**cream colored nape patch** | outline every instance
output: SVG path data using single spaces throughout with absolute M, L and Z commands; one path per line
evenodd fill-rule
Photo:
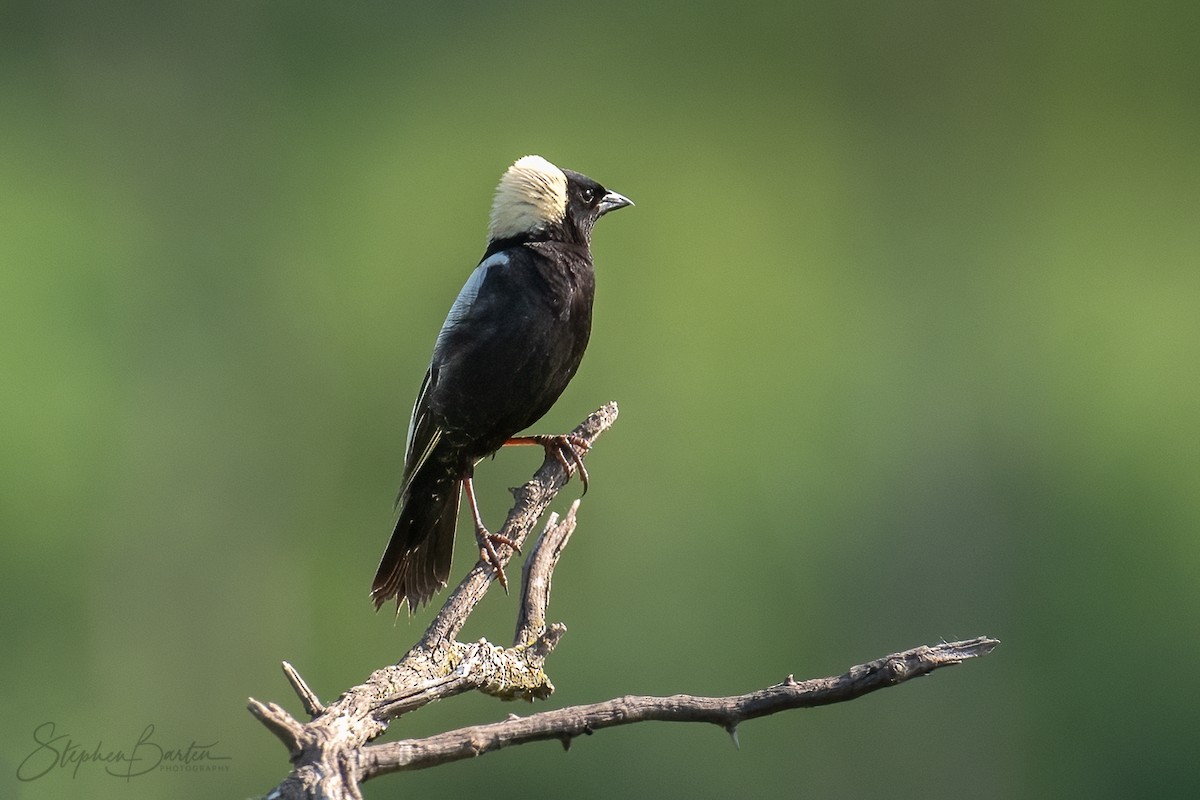
M 536 230 L 548 224 L 561 222 L 565 217 L 567 201 L 567 178 L 559 168 L 540 156 L 528 155 L 515 162 L 502 177 L 496 191 L 490 217 L 489 240 L 493 241 L 516 236 Z

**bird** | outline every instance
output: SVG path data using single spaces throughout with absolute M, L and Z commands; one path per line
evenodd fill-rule
M 461 493 L 466 495 L 481 552 L 506 590 L 507 582 L 495 546 L 517 547 L 510 539 L 489 532 L 482 522 L 473 485 L 474 466 L 506 445 L 541 445 L 570 472 L 573 465 L 586 492 L 587 474 L 580 456 L 587 443 L 564 435 L 516 435 L 538 422 L 555 403 L 577 371 L 590 337 L 595 281 L 590 243 L 594 223 L 608 213 L 634 204 L 628 198 L 573 170 L 561 169 L 539 155 L 518 158 L 503 174 L 494 193 L 485 252 L 455 299 L 440 330 L 410 417 L 395 526 L 375 574 L 370 595 L 376 610 L 393 598 L 398 612 L 406 601 L 411 614 L 448 583 Z

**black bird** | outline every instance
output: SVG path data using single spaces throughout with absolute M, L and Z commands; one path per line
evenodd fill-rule
M 371 597 L 377 609 L 392 597 L 414 610 L 448 582 L 461 487 L 465 489 L 479 543 L 502 583 L 507 585 L 494 546 L 513 543 L 487 531 L 480 518 L 472 483 L 474 465 L 507 444 L 539 444 L 567 466 L 576 465 L 586 491 L 586 478 L 577 444 L 562 436 L 514 436 L 540 419 L 560 396 L 580 364 L 590 335 L 594 286 L 590 239 L 593 225 L 604 214 L 633 203 L 582 174 L 558 168 L 539 156 L 529 155 L 516 161 L 502 176 L 492 205 L 487 250 L 454 302 L 437 337 L 431 361 L 415 403 L 409 428 L 402 485 L 396 502 L 400 513 L 372 584 Z

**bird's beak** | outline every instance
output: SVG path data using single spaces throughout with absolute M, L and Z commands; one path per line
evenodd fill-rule
M 632 201 L 620 194 L 615 192 L 609 191 L 602 198 L 598 206 L 600 217 L 611 211 L 635 204 Z

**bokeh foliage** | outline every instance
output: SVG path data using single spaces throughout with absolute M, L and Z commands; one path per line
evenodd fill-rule
M 2 785 L 6 797 L 243 797 L 267 790 L 286 770 L 283 749 L 243 710 L 244 698 L 288 699 L 277 661 L 287 657 L 327 696 L 401 654 L 425 622 L 369 612 L 367 584 L 387 536 L 409 408 L 444 311 L 481 252 L 491 189 L 504 166 L 529 151 L 588 173 L 639 203 L 598 226 L 599 292 L 593 343 L 579 377 L 539 429 L 561 431 L 612 398 L 623 417 L 590 458 L 593 486 L 557 578 L 553 615 L 571 629 L 550 665 L 558 706 L 629 693 L 735 693 L 795 675 L 815 676 L 921 642 L 989 633 L 1004 645 L 983 661 L 847 705 L 746 724 L 738 752 L 718 729 L 651 726 L 605 732 L 572 747 L 532 746 L 368 785 L 368 796 L 611 797 L 1065 797 L 1196 796 L 1198 705 L 1185 673 L 1200 655 L 1200 109 L 1195 4 L 942 2 L 433 5 L 221 2 L 191 4 L 10 2 L 0 8 L 0 441 Z M 164 746 L 216 740 L 233 761 L 227 773 L 111 779 L 94 765 L 19 784 L 14 775 L 45 720 L 84 746 L 130 747 L 149 722 Z M 423 711 L 399 726 L 407 736 L 529 711 L 472 696 Z M 481 466 L 482 503 L 493 521 L 538 460 L 525 450 Z M 467 634 L 504 639 L 515 601 L 496 594 L 482 607 Z

